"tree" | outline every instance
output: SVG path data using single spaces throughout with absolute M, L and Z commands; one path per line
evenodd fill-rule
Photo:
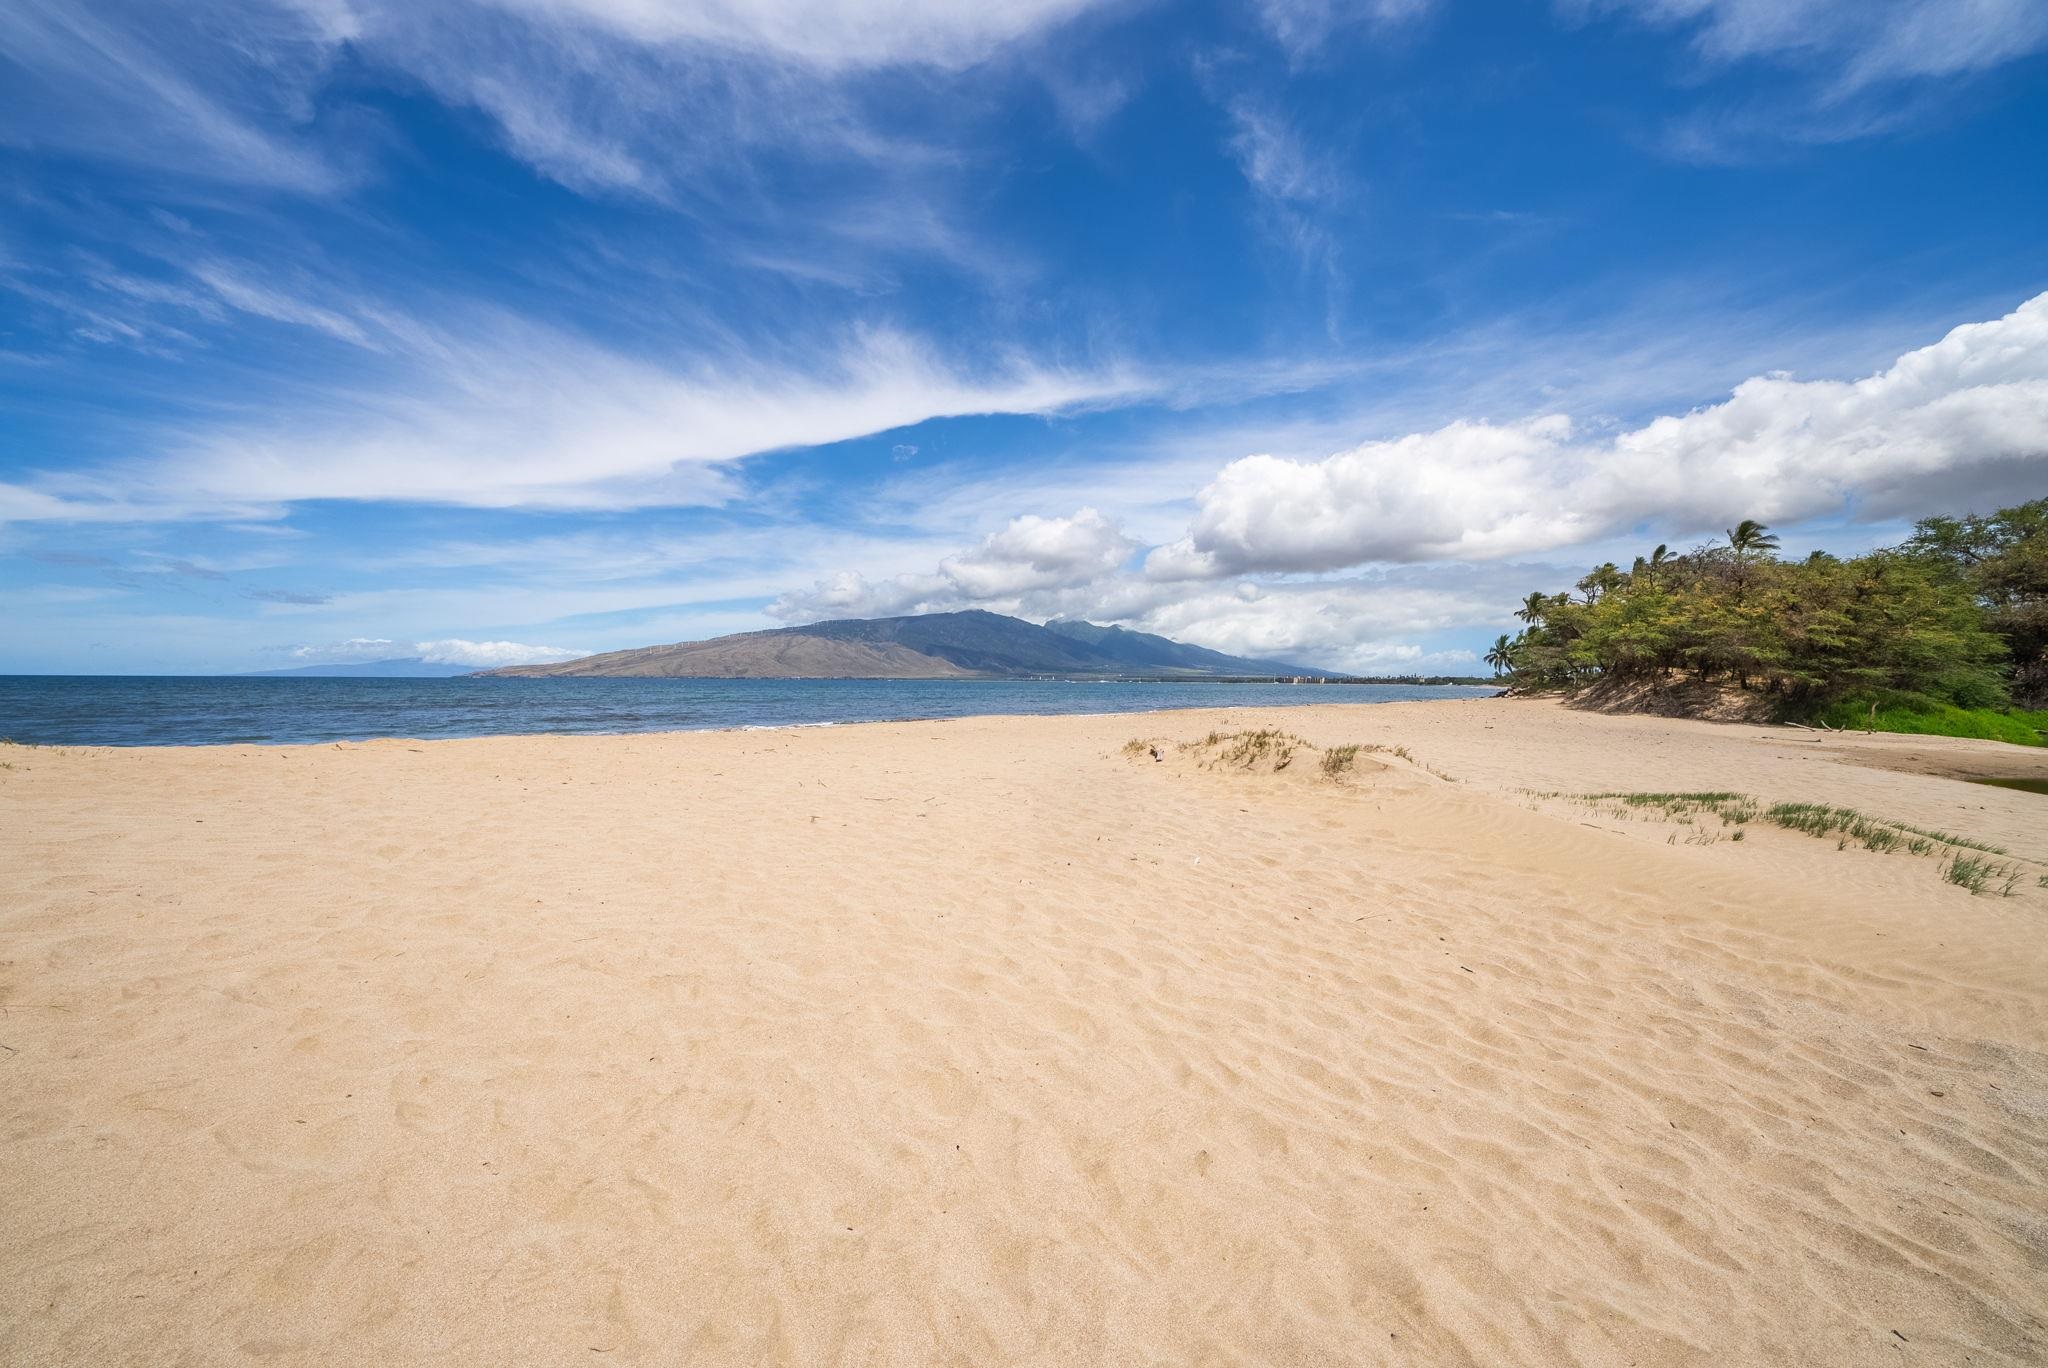
M 1993 604 L 2048 604 L 2048 573 L 2035 576 L 2040 592 L 2030 598 L 2010 585 L 2023 571 L 1989 573 L 1995 555 L 2048 571 L 2048 558 L 2026 562 L 2023 552 L 1988 546 L 1993 536 L 2024 549 L 2033 523 L 2022 519 L 2008 532 L 1936 527 L 1924 547 L 1878 551 L 1845 560 L 1822 553 L 1789 563 L 1773 555 L 1777 539 L 1753 519 L 1730 531 L 1729 540 L 1672 556 L 1665 547 L 1626 576 L 1610 565 L 1598 566 L 1579 582 L 1585 596 L 1531 594 L 1516 615 L 1529 625 L 1505 650 L 1518 684 L 1567 686 L 1591 679 L 1660 679 L 1683 673 L 1705 683 L 1719 679 L 1776 695 L 1795 713 L 1849 696 L 1882 696 L 1912 708 L 1931 700 L 1969 708 L 1996 706 L 2006 697 L 1999 665 L 2003 644 L 1990 626 Z M 2038 545 L 2048 549 L 2048 500 L 2040 507 Z
M 1512 664 L 1510 638 L 1502 633 L 1484 657 L 1485 663 L 1492 667 L 1494 675 L 1498 677 L 1510 669 Z
M 1615 564 L 1611 561 L 1598 566 L 1575 585 L 1585 596 L 1587 604 L 1592 604 L 1621 584 L 1625 577 Z
M 1734 528 L 1727 531 L 1729 546 L 1741 557 L 1750 557 L 1776 551 L 1779 546 L 1779 538 L 1769 532 L 1767 527 L 1754 519 L 1744 519 Z
M 2013 663 L 2012 688 L 2019 700 L 2034 706 L 2048 705 L 2048 497 L 1998 510 L 1989 516 L 1935 517 L 1920 521 L 1902 551 L 1930 565 L 1971 594 L 1984 612 L 1987 626 L 2004 640 Z

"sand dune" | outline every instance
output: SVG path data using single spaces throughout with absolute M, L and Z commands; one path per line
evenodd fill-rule
M 0 1236 L 0 1358 L 10 1363 L 2022 1364 L 2048 1361 L 2048 897 L 2048 799 L 1945 777 L 2012 747 L 1570 714 L 1540 703 L 1488 702 L 909 724 L 772 732 L 153 751 L 8 751 L 0 785 L 0 1067 L 10 1180 Z M 1974 897 L 1940 879 L 1937 859 L 1873 853 L 1770 828 L 1706 845 L 1531 792 L 1695 788 L 1834 803 L 2007 846 L 2031 874 L 2015 898 Z M 1334 781 L 1305 752 L 1278 774 L 1207 765 L 1179 742 L 1269 724 L 1321 745 L 1380 745 Z

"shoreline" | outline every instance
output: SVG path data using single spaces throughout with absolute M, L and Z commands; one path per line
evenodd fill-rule
M 694 734 L 725 731 L 882 724 L 988 717 L 1088 717 L 1131 716 L 1237 707 L 1255 708 L 1356 707 L 1418 702 L 1441 703 L 1504 697 L 1504 693 L 1466 685 L 1386 685 L 1376 683 L 1341 686 L 1354 688 L 1461 689 L 1468 692 L 1454 697 L 1353 700 L 1323 699 L 1307 702 L 1293 698 L 1232 701 L 1204 700 L 1150 707 L 1089 711 L 1067 710 L 936 713 L 903 717 L 853 717 L 784 722 L 714 722 L 699 726 L 667 726 L 651 729 L 592 730 L 567 728 L 505 731 L 461 731 L 454 734 L 427 736 L 399 732 L 321 737 L 303 740 L 133 741 L 5 741 L 0 744 L 45 747 L 129 749 L 174 749 L 188 747 L 361 744 L 384 740 L 437 741 L 490 737 L 603 736 Z M 627 686 L 678 684 L 801 684 L 832 683 L 881 686 L 970 683 L 1013 688 L 1068 683 L 1140 688 L 1155 684 L 1164 688 L 1191 681 L 1085 681 L 985 679 L 973 680 L 663 680 L 550 680 L 557 684 L 615 683 Z M 374 686 L 436 684 L 444 680 L 368 680 L 338 679 L 319 682 L 346 685 L 368 683 Z M 1298 685 L 1227 683 L 1226 687 L 1293 690 Z M 211 681 L 214 677 L 160 677 Z

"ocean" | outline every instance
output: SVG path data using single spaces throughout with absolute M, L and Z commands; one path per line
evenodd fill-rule
M 1315 703 L 1373 703 L 1482 697 L 1496 691 L 1482 687 L 1357 684 L 1320 685 L 983 680 L 443 679 L 70 676 L 0 676 L 0 739 L 36 745 L 113 745 L 302 744 L 383 737 L 444 738 L 510 734 L 595 734 L 785 726 L 996 715 L 1121 713 L 1180 708 L 1294 706 Z

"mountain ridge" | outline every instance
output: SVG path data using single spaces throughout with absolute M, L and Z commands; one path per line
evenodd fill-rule
M 1241 676 L 1337 677 L 1330 672 L 1282 662 L 1233 656 L 1150 634 L 1064 619 L 1043 625 L 982 610 L 865 619 L 842 619 L 606 653 L 556 664 L 507 667 L 479 673 L 495 677 L 925 678 L 1111 677 L 1128 676 L 1202 678 Z

